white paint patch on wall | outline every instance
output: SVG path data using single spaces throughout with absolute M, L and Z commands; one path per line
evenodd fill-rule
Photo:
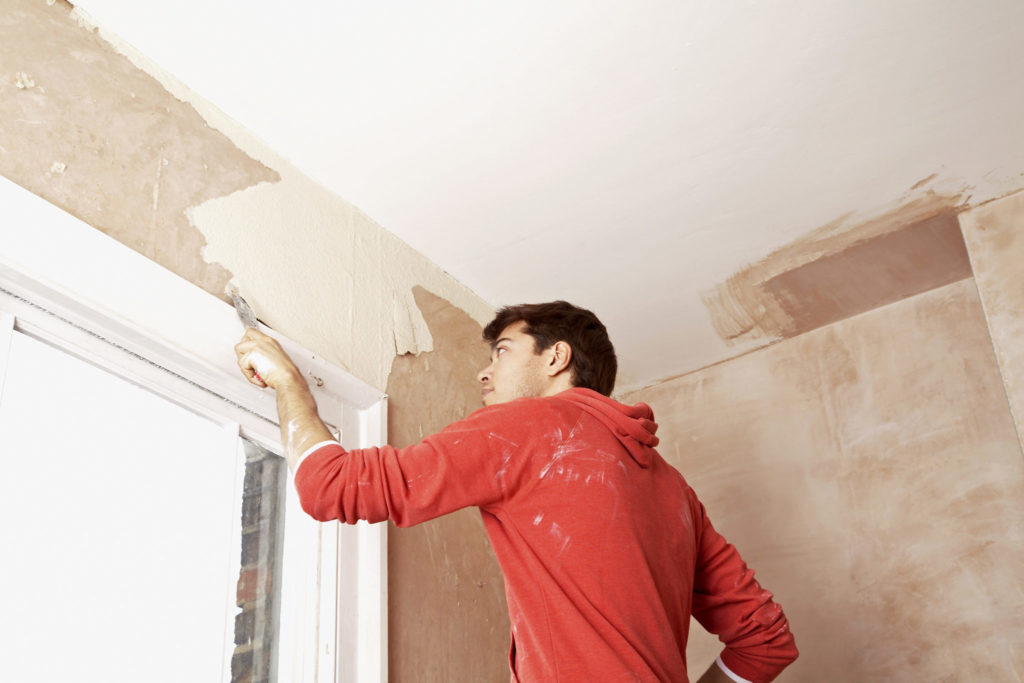
M 416 284 L 450 301 L 482 323 L 490 319 L 493 309 L 431 262 L 348 203 L 290 167 L 277 166 L 282 182 L 261 184 L 190 209 L 188 216 L 209 242 L 203 253 L 205 260 L 220 263 L 235 274 L 234 280 L 262 321 L 383 391 L 394 355 L 433 350 L 433 339 L 411 293 Z
M 411 292 L 418 285 L 453 303 L 483 325 L 493 316 L 493 307 L 345 200 L 310 179 L 240 125 L 121 39 L 105 30 L 77 8 L 72 13 L 85 26 L 96 30 L 113 48 L 168 89 L 175 97 L 192 105 L 210 126 L 220 131 L 246 153 L 281 174 L 279 183 L 263 183 L 189 209 L 188 217 L 208 241 L 202 256 L 209 262 L 219 262 L 234 274 L 234 283 L 264 323 L 383 391 L 395 354 L 429 352 L 433 347 L 432 337 Z

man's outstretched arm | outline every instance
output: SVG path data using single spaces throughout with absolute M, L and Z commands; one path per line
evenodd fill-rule
M 235 348 L 239 367 L 252 384 L 275 388 L 286 459 L 295 477 L 294 482 L 303 511 L 319 521 L 338 520 L 348 524 L 361 520 L 376 522 L 391 519 L 398 527 L 416 524 L 464 507 L 490 505 L 506 496 L 502 475 L 511 476 L 508 459 L 504 458 L 507 441 L 493 438 L 496 431 L 511 432 L 519 442 L 526 442 L 526 426 L 515 411 L 485 410 L 401 450 L 387 445 L 344 451 L 318 416 L 315 400 L 297 367 L 273 338 L 250 329 Z
M 300 457 L 311 447 L 325 441 L 333 441 L 334 437 L 320 418 L 316 403 L 301 372 L 275 339 L 250 327 L 235 348 L 238 365 L 249 381 L 257 386 L 270 388 L 276 391 L 279 421 L 285 457 L 293 473 Z

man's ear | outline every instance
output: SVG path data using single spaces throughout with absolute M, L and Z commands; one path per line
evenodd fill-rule
M 547 371 L 548 376 L 553 377 L 570 368 L 570 364 L 572 356 L 572 349 L 570 345 L 563 341 L 558 341 L 549 348 Z

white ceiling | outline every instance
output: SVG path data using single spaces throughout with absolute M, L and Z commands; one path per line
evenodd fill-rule
M 835 0 L 762 2 L 721 0 L 612 2 L 520 0 L 500 3 L 463 0 L 357 2 L 344 0 L 306 2 L 198 0 L 143 4 L 134 0 L 80 0 L 78 7 L 251 131 L 309 175 L 356 205 L 494 305 L 562 297 L 592 308 L 607 322 L 621 357 L 620 387 L 635 387 L 737 354 L 713 332 L 700 294 L 788 241 L 852 211 L 867 214 L 889 208 L 921 179 L 938 174 L 929 186 L 971 191 L 978 200 L 1024 187 L 1024 4 L 1018 0 Z

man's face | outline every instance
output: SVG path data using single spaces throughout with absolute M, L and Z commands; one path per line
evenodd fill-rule
M 545 371 L 545 355 L 535 353 L 535 339 L 524 332 L 527 323 L 520 321 L 505 328 L 493 344 L 490 359 L 490 364 L 477 375 L 482 385 L 482 401 L 485 406 L 496 405 L 520 398 L 542 396 L 547 385 L 548 377 Z

